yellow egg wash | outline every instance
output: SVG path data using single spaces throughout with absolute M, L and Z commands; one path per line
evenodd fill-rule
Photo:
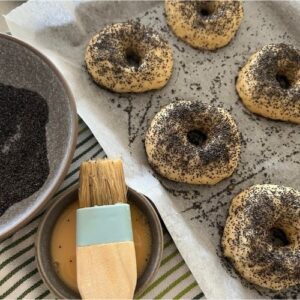
M 76 276 L 76 211 L 79 207 L 78 202 L 74 201 L 64 210 L 57 220 L 52 233 L 51 244 L 51 257 L 57 273 L 61 280 L 70 288 L 78 292 Z M 137 263 L 137 272 L 138 278 L 142 275 L 145 270 L 151 255 L 151 245 L 152 243 L 151 232 L 148 220 L 144 213 L 135 205 L 131 203 L 130 203 L 133 232 Z
M 76 277 L 76 211 L 79 206 L 76 200 L 65 209 L 59 217 L 55 225 L 52 233 L 51 248 L 51 255 L 56 271 L 58 275 L 65 283 L 69 287 L 74 290 L 78 292 Z
M 151 245 L 152 241 L 150 228 L 148 220 L 145 215 L 136 205 L 130 203 L 132 224 L 134 240 L 136 254 L 137 266 L 137 274 L 138 278 L 143 274 L 145 270 L 151 255 Z

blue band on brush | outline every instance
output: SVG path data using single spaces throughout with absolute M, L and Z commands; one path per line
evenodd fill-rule
M 103 244 L 133 241 L 133 237 L 131 220 L 130 207 L 128 204 L 116 204 L 114 205 L 99 206 L 83 208 L 77 210 L 77 223 L 76 240 L 77 246 L 85 246 L 97 244 Z

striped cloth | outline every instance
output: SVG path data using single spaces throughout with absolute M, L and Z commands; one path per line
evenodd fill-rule
M 0 243 L 0 299 L 8 298 L 15 299 L 19 299 L 23 298 L 32 299 L 55 298 L 51 293 L 43 282 L 36 267 L 34 244 L 35 235 L 42 215 L 39 215 L 26 226 L 10 237 Z M 145 299 L 159 299 L 163 298 L 168 299 L 199 299 L 203 297 L 202 292 L 182 258 L 167 231 L 165 229 L 164 236 L 164 251 L 162 263 L 157 275 L 152 282 L 140 296 Z M 103 158 L 105 154 L 91 132 L 81 119 L 79 122 L 79 135 L 76 149 L 69 172 L 55 197 L 78 182 L 79 168 L 81 162 L 93 158 Z

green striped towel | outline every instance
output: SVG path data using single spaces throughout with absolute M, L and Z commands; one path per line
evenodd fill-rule
M 27 225 L 10 237 L 0 243 L 0 299 L 8 298 L 13 299 L 19 299 L 24 298 L 31 299 L 54 298 L 54 296 L 43 282 L 36 267 L 34 244 L 35 235 L 42 215 L 39 215 Z M 203 297 L 201 290 L 183 260 L 169 234 L 165 230 L 164 237 L 164 252 L 161 266 L 156 276 L 153 281 L 140 296 L 141 298 L 154 299 L 164 298 L 167 299 L 199 299 Z M 78 175 L 80 163 L 91 158 L 100 158 L 105 156 L 105 154 L 91 132 L 81 119 L 79 122 L 79 135 L 76 149 L 69 172 L 55 197 L 78 182 Z

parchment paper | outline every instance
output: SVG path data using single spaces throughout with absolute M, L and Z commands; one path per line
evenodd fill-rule
M 298 3 L 268 2 L 244 2 L 245 17 L 236 37 L 227 47 L 214 52 L 194 50 L 177 39 L 167 27 L 163 14 L 163 2 L 87 2 L 83 1 L 69 2 L 52 2 L 29 1 L 5 17 L 12 34 L 32 44 L 48 56 L 59 68 L 67 79 L 76 99 L 79 114 L 87 124 L 110 157 L 122 157 L 125 163 L 125 170 L 128 185 L 151 198 L 154 202 L 181 253 L 204 292 L 207 298 L 247 298 L 274 297 L 275 294 L 262 289 L 255 288 L 241 280 L 222 258 L 220 250 L 220 238 L 231 199 L 243 189 L 257 183 L 267 183 L 282 184 L 296 188 L 300 186 L 299 170 L 300 156 L 300 127 L 292 124 L 268 120 L 254 115 L 246 110 L 237 96 L 234 86 L 238 70 L 246 61 L 249 55 L 266 44 L 273 42 L 289 42 L 299 47 L 299 16 Z M 243 144 L 240 164 L 233 176 L 212 187 L 202 186 L 197 187 L 171 182 L 154 175 L 148 165 L 143 145 L 144 133 L 150 121 L 160 108 L 170 102 L 179 99 L 193 99 L 223 107 L 229 110 L 236 120 L 243 137 Z M 109 92 L 95 85 L 90 78 L 85 69 L 83 57 L 85 48 L 91 36 L 106 24 L 140 17 L 141 22 L 155 28 L 169 41 L 173 48 L 175 63 L 173 74 L 167 86 L 163 90 L 136 95 L 121 95 Z M 275 296 L 298 296 L 298 292 L 295 288 Z

